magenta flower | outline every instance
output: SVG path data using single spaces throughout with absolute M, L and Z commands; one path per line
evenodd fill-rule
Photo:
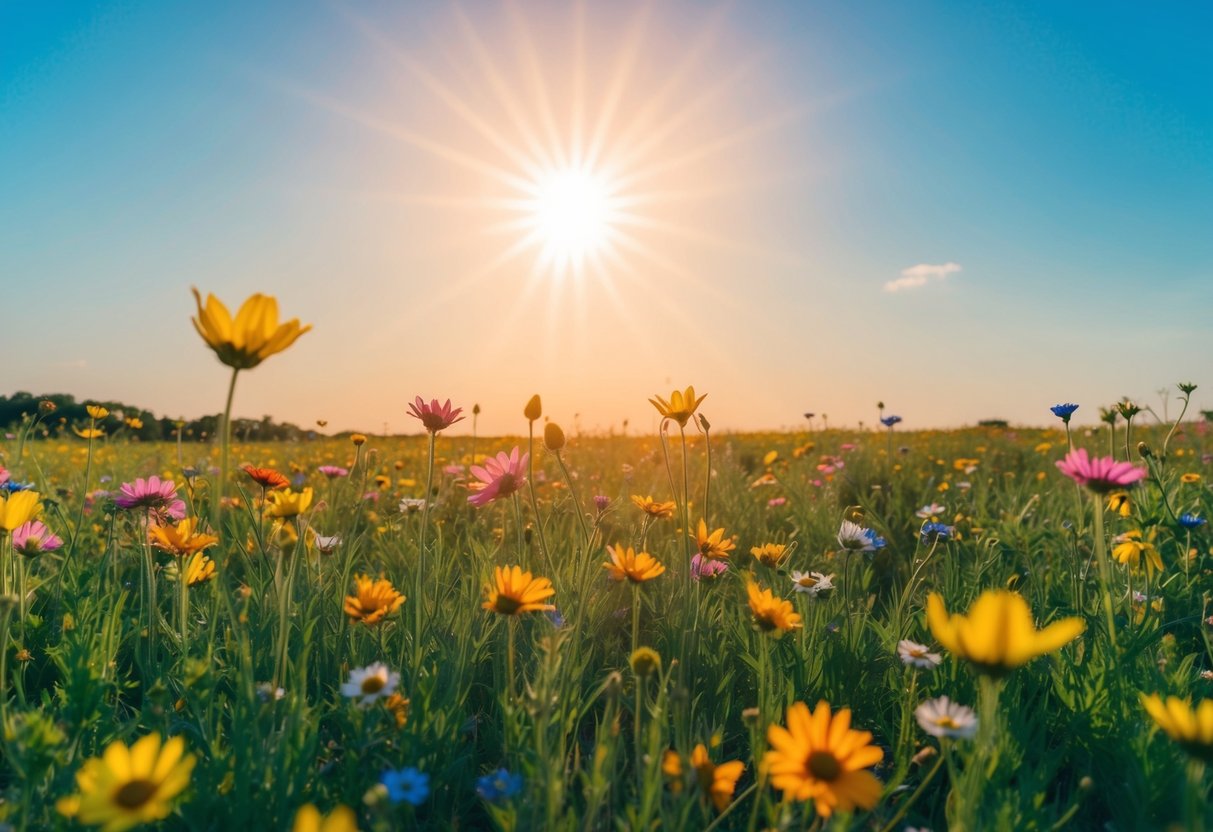
M 605 495 L 594 495 L 593 500 L 598 512 L 604 512 L 610 506 L 610 497 Z
M 163 480 L 154 475 L 146 479 L 137 478 L 134 483 L 123 483 L 113 502 L 118 508 L 127 510 L 136 509 L 146 509 L 162 518 L 170 518 L 178 521 L 185 518 L 186 512 L 185 502 L 178 498 L 175 483 L 170 480 Z
M 10 475 L 7 469 L 0 465 L 0 486 L 8 482 L 10 478 Z
M 1077 483 L 1097 493 L 1105 493 L 1130 486 L 1145 478 L 1147 471 L 1128 462 L 1118 462 L 1112 457 L 1090 458 L 1086 450 L 1079 448 L 1070 451 L 1064 459 L 1056 462 L 1058 469 Z
M 456 423 L 466 417 L 459 416 L 463 408 L 452 408 L 450 398 L 441 406 L 436 398 L 427 404 L 419 395 L 413 403 L 409 404 L 410 415 L 421 420 L 426 430 L 434 435 Z
M 716 579 L 729 568 L 728 561 L 709 558 L 705 558 L 700 554 L 695 554 L 691 561 L 691 574 L 696 581 Z
M 468 497 L 468 503 L 481 507 L 499 498 L 507 496 L 519 490 L 526 482 L 525 474 L 529 457 L 528 453 L 520 453 L 520 448 L 516 445 L 508 456 L 502 451 L 495 458 L 487 456 L 483 466 L 475 465 L 469 470 L 481 482 L 481 487 Z
M 12 543 L 14 550 L 23 555 L 30 556 L 59 549 L 63 544 L 63 540 L 54 534 L 40 521 L 28 521 L 12 531 Z
M 323 465 L 318 468 L 319 472 L 329 479 L 344 477 L 348 476 L 349 471 L 342 467 L 330 465 Z

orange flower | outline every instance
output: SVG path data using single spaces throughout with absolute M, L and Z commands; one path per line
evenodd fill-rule
M 485 585 L 484 592 L 486 599 L 482 605 L 483 609 L 506 615 L 516 615 L 526 612 L 555 610 L 555 605 L 542 603 L 556 593 L 548 578 L 535 578 L 531 572 L 522 570 L 520 566 L 498 567 L 494 569 L 494 583 Z
M 700 554 L 705 558 L 720 559 L 728 559 L 731 553 L 736 547 L 732 538 L 725 539 L 725 528 L 719 528 L 709 534 L 704 520 L 700 518 L 697 533 L 693 535 Z
M 673 517 L 676 507 L 676 503 L 672 501 L 666 502 L 655 502 L 651 496 L 642 497 L 638 495 L 631 495 L 631 502 L 647 515 L 656 519 L 668 519 Z
M 729 761 L 716 766 L 711 762 L 706 747 L 701 743 L 693 749 L 691 757 L 691 767 L 695 770 L 700 787 L 704 794 L 709 797 L 717 811 L 723 811 L 732 801 L 736 783 L 746 767 L 741 761 Z
M 634 583 L 641 583 L 657 577 L 665 571 L 666 567 L 646 552 L 636 553 L 632 547 L 625 548 L 621 546 L 613 547 L 607 546 L 611 560 L 602 565 L 609 571 L 611 579 L 620 582 L 626 579 Z
M 775 598 L 770 589 L 762 589 L 752 581 L 747 584 L 747 591 L 749 598 L 749 605 L 754 617 L 755 622 L 763 632 L 773 633 L 777 637 L 782 636 L 783 633 L 802 626 L 801 616 L 794 611 L 793 605 L 785 599 Z
M 376 581 L 365 575 L 355 575 L 356 594 L 345 598 L 344 611 L 354 621 L 360 621 L 368 626 L 376 624 L 397 610 L 405 602 L 405 597 L 397 591 L 389 580 L 382 578 Z
M 241 468 L 253 481 L 267 491 L 285 488 L 290 484 L 286 476 L 272 469 L 255 467 L 251 465 L 246 465 Z

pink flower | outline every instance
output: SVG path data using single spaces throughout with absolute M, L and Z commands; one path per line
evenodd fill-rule
M 708 558 L 704 558 L 701 554 L 695 554 L 691 562 L 691 574 L 696 581 L 705 580 L 715 580 L 729 568 L 728 561 Z
M 327 478 L 331 479 L 348 476 L 349 472 L 347 469 L 338 466 L 328 465 L 319 466 L 318 471 Z
M 452 408 L 450 398 L 441 406 L 436 398 L 427 404 L 419 395 L 409 406 L 410 415 L 421 420 L 426 430 L 434 434 L 447 428 L 466 417 L 459 416 L 463 408 Z
M 0 465 L 0 486 L 8 482 L 10 478 L 10 475 L 7 469 Z
M 1080 485 L 1098 493 L 1104 493 L 1130 486 L 1145 478 L 1147 471 L 1128 462 L 1118 462 L 1112 457 L 1089 458 L 1086 449 L 1078 448 L 1069 452 L 1064 459 L 1056 462 L 1057 468 Z
M 169 518 L 180 521 L 185 518 L 186 512 L 185 502 L 178 498 L 175 483 L 170 480 L 162 480 L 154 475 L 146 479 L 137 478 L 134 483 L 125 483 L 121 485 L 119 493 L 114 497 L 114 502 L 117 507 L 125 510 L 144 508 L 160 517 Z
M 525 473 L 529 457 L 528 453 L 520 453 L 520 448 L 516 445 L 508 456 L 502 451 L 495 458 L 491 457 L 486 458 L 483 466 L 473 465 L 469 471 L 480 481 L 480 488 L 468 497 L 468 503 L 479 507 L 513 493 L 526 483 Z
M 774 508 L 782 506 L 787 503 L 787 497 L 779 497 L 771 498 L 768 502 L 768 507 Z
M 63 541 L 53 533 L 40 521 L 28 521 L 12 531 L 12 544 L 15 551 L 27 556 L 33 556 L 43 552 L 55 551 L 63 545 Z

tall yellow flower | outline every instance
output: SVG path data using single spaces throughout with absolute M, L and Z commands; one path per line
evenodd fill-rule
M 366 575 L 355 575 L 355 594 L 345 598 L 344 610 L 352 621 L 359 621 L 368 626 L 376 624 L 399 608 L 405 602 L 405 597 L 397 591 L 389 580 L 382 578 L 375 580 Z
M 785 544 L 767 543 L 757 547 L 752 547 L 750 551 L 752 556 L 760 563 L 765 566 L 773 569 L 778 567 L 784 559 L 787 554 L 787 547 Z
M 304 805 L 297 811 L 292 828 L 292 832 L 357 832 L 357 820 L 354 811 L 348 807 L 343 805 L 338 806 L 326 815 L 322 815 L 315 805 L 310 803 Z
M 266 512 L 267 516 L 282 518 L 293 517 L 307 511 L 313 500 L 313 491 L 312 487 L 307 487 L 296 493 L 291 489 L 269 492 L 266 498 L 268 507 Z
M 795 612 L 792 604 L 787 600 L 775 597 L 770 589 L 762 589 L 752 581 L 747 584 L 748 601 L 756 623 L 763 632 L 773 633 L 777 637 L 782 636 L 783 633 L 802 626 L 801 616 Z
M 685 391 L 673 390 L 668 401 L 660 396 L 656 396 L 649 400 L 663 417 L 673 419 L 683 428 L 693 415 L 701 402 L 705 399 L 707 394 L 696 398 L 694 386 L 688 386 Z
M 12 492 L 7 498 L 0 497 L 0 530 L 10 532 L 37 516 L 41 510 L 41 495 L 34 490 Z
M 607 548 L 610 560 L 602 565 L 608 570 L 612 580 L 620 582 L 628 580 L 634 583 L 641 583 L 655 578 L 666 571 L 666 567 L 646 552 L 636 553 L 633 547 L 609 546 Z
M 182 557 L 198 553 L 216 544 L 219 540 L 216 536 L 197 532 L 198 520 L 191 518 L 185 518 L 176 525 L 151 526 L 148 530 L 149 542 L 155 547 L 171 554 Z
M 725 538 L 725 528 L 719 528 L 709 534 L 705 520 L 700 519 L 696 533 L 691 536 L 695 539 L 699 553 L 705 558 L 720 559 L 726 559 L 730 557 L 730 553 L 736 548 L 732 538 Z
M 1207 762 L 1213 762 L 1213 699 L 1203 699 L 1194 710 L 1189 701 L 1170 696 L 1164 701 L 1158 694 L 1148 695 L 1141 694 L 1141 702 L 1156 724 L 1189 754 Z
M 185 740 L 178 735 L 161 744 L 161 735 L 154 733 L 143 737 L 129 748 L 120 739 L 111 743 L 101 756 L 87 760 L 75 776 L 80 793 L 57 801 L 57 809 L 64 815 L 73 816 L 82 823 L 102 827 L 103 832 L 118 832 L 164 819 L 173 810 L 173 799 L 188 786 L 195 761 L 194 755 L 185 753 Z
M 556 606 L 542 602 L 556 593 L 548 578 L 535 578 L 531 572 L 522 570 L 520 566 L 504 567 L 497 566 L 494 571 L 494 582 L 484 586 L 485 600 L 482 605 L 484 609 L 504 615 L 517 615 L 525 612 L 554 610 Z
M 198 289 L 192 289 L 199 313 L 192 320 L 197 331 L 223 364 L 238 370 L 253 368 L 269 357 L 290 347 L 298 337 L 311 329 L 311 325 L 301 326 L 297 318 L 279 325 L 277 300 L 273 297 L 255 293 L 242 304 L 233 320 L 226 306 L 213 295 L 208 293 L 205 308 Z
M 109 414 L 108 408 L 98 405 L 86 405 L 86 411 L 91 419 L 98 420 L 106 418 Z
M 212 579 L 215 573 L 215 563 L 212 559 L 200 552 L 196 552 L 191 558 L 186 567 L 186 576 L 187 586 L 191 588 L 198 586 Z
M 631 502 L 649 517 L 657 519 L 667 519 L 672 518 L 677 505 L 674 501 L 662 502 L 656 501 L 650 496 L 631 495 Z
M 1056 651 L 1083 632 L 1086 625 L 1083 619 L 1075 617 L 1059 619 L 1038 632 L 1035 628 L 1030 607 L 1020 594 L 1005 590 L 986 590 L 972 605 L 967 616 L 957 614 L 949 615 L 940 596 L 934 592 L 929 595 L 927 605 L 927 620 L 934 637 L 950 652 L 972 663 L 983 672 L 997 677 L 1025 664 L 1034 658 Z
M 86 439 L 94 439 L 99 438 L 104 435 L 104 431 L 98 428 L 89 427 L 89 428 L 80 429 L 73 426 L 72 429 L 75 434 L 81 438 Z
M 716 765 L 712 763 L 705 746 L 701 743 L 693 749 L 690 760 L 691 766 L 695 771 L 701 790 L 705 796 L 709 798 L 718 811 L 723 811 L 732 801 L 736 783 L 744 771 L 744 763 L 735 760 Z
M 832 716 L 830 705 L 821 700 L 812 714 L 804 702 L 795 702 L 786 712 L 787 728 L 772 724 L 768 729 L 768 741 L 771 747 L 764 755 L 762 764 L 773 786 L 783 792 L 785 799 L 804 801 L 812 799 L 818 815 L 827 819 L 835 810 L 850 811 L 857 808 L 869 809 L 878 802 L 882 789 L 881 782 L 867 769 L 883 760 L 884 750 L 871 744 L 872 733 L 851 729 L 851 711 L 845 707 Z

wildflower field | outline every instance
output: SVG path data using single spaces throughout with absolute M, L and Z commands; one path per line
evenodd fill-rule
M 662 418 L 660 435 L 570 436 L 544 417 L 541 398 L 519 396 L 518 437 L 476 437 L 475 408 L 416 397 L 417 437 L 346 436 L 298 442 L 141 442 L 98 404 L 83 424 L 60 426 L 49 407 L 32 414 L 0 444 L 2 799 L 5 828 L 346 829 L 1120 829 L 1203 828 L 1208 816 L 1206 763 L 1213 752 L 1210 633 L 1206 422 L 1150 419 L 1128 401 L 1106 411 L 1103 428 L 1069 431 L 1075 405 L 1041 406 L 1054 428 L 905 432 L 890 413 L 876 430 L 713 435 L 710 397 L 691 388 L 652 398 Z M 197 330 L 231 373 L 228 415 L 237 379 L 308 331 L 295 321 L 279 326 L 276 302 L 254 295 L 234 318 L 215 298 L 198 299 Z M 1179 386 L 1185 413 L 1193 385 Z

